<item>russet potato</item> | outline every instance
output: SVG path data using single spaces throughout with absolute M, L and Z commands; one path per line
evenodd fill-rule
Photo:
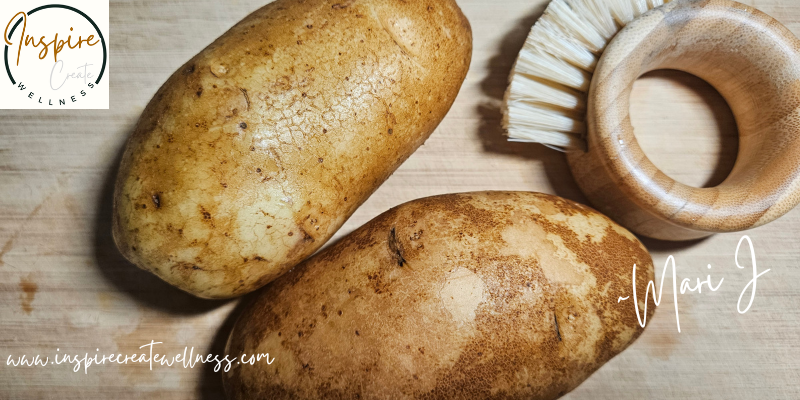
M 631 300 L 617 302 L 632 293 L 632 267 L 637 264 L 637 288 L 641 310 L 647 282 L 653 279 L 653 262 L 643 245 L 628 231 L 588 207 L 550 195 L 515 192 L 488 192 L 438 196 L 410 202 L 388 211 L 300 265 L 253 296 L 239 316 L 228 341 L 227 355 L 236 356 L 269 353 L 272 364 L 236 365 L 222 376 L 229 399 L 314 399 L 321 398 L 386 399 L 390 398 L 451 399 L 517 398 L 554 399 L 575 388 L 593 372 L 633 342 L 642 332 Z M 655 307 L 650 297 L 646 312 L 651 317 Z
M 471 56 L 471 28 L 454 0 L 431 1 L 417 0 L 278 0 L 252 13 L 175 72 L 158 91 L 141 116 L 123 154 L 115 191 L 113 232 L 118 248 L 127 259 L 183 290 L 205 298 L 230 298 L 250 292 L 273 280 L 319 249 L 384 180 L 426 140 L 451 107 L 468 70 Z

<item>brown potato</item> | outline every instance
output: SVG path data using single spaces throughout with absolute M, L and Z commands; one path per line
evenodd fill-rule
M 227 354 L 237 357 L 268 352 L 273 364 L 236 365 L 222 376 L 229 399 L 404 398 L 479 399 L 484 398 L 554 399 L 575 388 L 604 363 L 630 345 L 641 334 L 632 299 L 618 303 L 618 297 L 631 295 L 633 264 L 637 265 L 637 292 L 643 294 L 654 273 L 651 257 L 636 237 L 606 217 L 585 206 L 550 195 L 509 192 L 489 192 L 439 196 L 411 202 L 389 210 L 262 290 L 243 310 L 229 338 Z M 647 310 L 651 317 L 655 307 L 651 297 Z
M 471 56 L 471 29 L 455 1 L 325 0 L 278 0 L 249 15 L 172 75 L 150 102 L 140 119 L 123 155 L 115 193 L 114 240 L 127 259 L 183 290 L 205 298 L 230 298 L 254 290 L 273 280 L 319 249 L 392 172 L 426 140 L 451 107 L 468 69 Z

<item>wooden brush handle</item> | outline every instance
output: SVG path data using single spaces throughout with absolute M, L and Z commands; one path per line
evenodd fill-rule
M 771 17 L 751 7 L 730 0 L 677 0 L 644 15 L 627 26 L 612 41 L 604 53 L 594 75 L 589 97 L 587 151 L 570 153 L 568 159 L 578 184 L 597 208 L 636 233 L 663 240 L 686 240 L 700 238 L 719 232 L 741 231 L 768 223 L 792 209 L 800 200 L 800 41 L 787 29 Z M 729 177 L 719 186 L 712 188 L 694 188 L 675 181 L 659 170 L 642 151 L 636 139 L 630 117 L 630 96 L 635 79 L 656 69 L 676 69 L 695 75 L 713 85 L 729 103 L 738 125 L 740 145 L 737 161 Z

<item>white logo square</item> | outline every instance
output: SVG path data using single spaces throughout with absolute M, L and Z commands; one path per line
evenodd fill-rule
M 109 109 L 110 54 L 109 33 L 109 0 L 85 0 L 33 1 L 5 0 L 0 3 L 0 29 L 3 33 L 3 39 L 0 43 L 0 109 Z

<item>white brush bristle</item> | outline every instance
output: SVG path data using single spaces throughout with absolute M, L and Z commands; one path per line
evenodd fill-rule
M 553 0 L 531 31 L 512 71 L 505 99 L 503 124 L 511 141 L 534 142 L 561 149 L 575 149 L 584 148 L 586 102 L 593 72 L 602 53 L 613 37 L 626 25 L 644 13 L 672 0 Z

